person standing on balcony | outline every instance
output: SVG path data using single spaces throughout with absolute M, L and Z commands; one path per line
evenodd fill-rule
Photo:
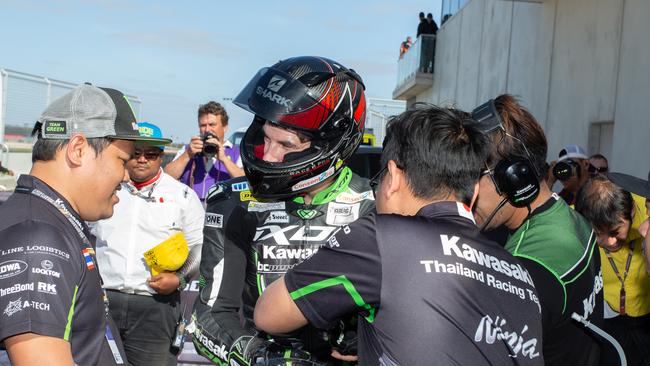
M 419 15 L 419 25 L 418 23 L 416 38 L 418 38 L 421 34 L 425 33 L 424 31 L 427 24 L 424 12 L 420 12 Z
M 424 29 L 426 30 L 421 34 L 433 34 L 433 35 L 437 34 L 438 28 L 438 27 L 435 21 L 434 21 L 431 13 L 428 13 L 427 16 Z

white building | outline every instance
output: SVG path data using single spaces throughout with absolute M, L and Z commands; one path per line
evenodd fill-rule
M 527 1 L 505 0 L 470 0 L 442 25 L 437 35 L 433 77 L 417 69 L 415 73 L 399 72 L 407 78 L 398 81 L 392 97 L 404 100 L 409 104 L 420 101 L 443 105 L 452 103 L 465 110 L 470 110 L 481 103 L 502 93 L 509 93 L 519 97 L 544 128 L 549 142 L 549 160 L 554 160 L 562 146 L 571 143 L 582 145 L 591 153 L 599 152 L 608 157 L 612 170 L 645 177 L 650 169 L 649 149 L 650 141 L 650 45 L 648 38 L 650 34 L 650 0 L 547 0 Z

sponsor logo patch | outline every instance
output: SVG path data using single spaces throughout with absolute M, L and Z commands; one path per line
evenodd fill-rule
M 248 205 L 248 212 L 260 212 L 276 210 L 285 210 L 285 201 L 279 202 L 264 202 L 250 201 Z
M 47 259 L 41 261 L 40 266 L 41 264 L 41 268 L 36 267 L 32 267 L 32 273 L 44 275 L 57 278 L 60 278 L 60 272 L 59 272 L 52 270 L 54 266 L 53 262 Z
M 352 204 L 360 202 L 367 199 L 374 200 L 374 196 L 372 191 L 365 191 L 367 192 L 357 193 L 342 192 L 336 197 L 335 202 Z
M 319 217 L 323 215 L 323 213 L 317 210 L 309 209 L 299 209 L 292 212 L 293 215 L 298 217 L 304 220 L 310 220 Z
M 239 183 L 234 183 L 231 185 L 232 189 L 233 192 L 244 191 L 249 190 L 249 186 L 247 182 L 241 182 Z
M 15 284 L 12 286 L 7 288 L 1 289 L 0 290 L 0 297 L 4 297 L 4 296 L 16 293 L 27 291 L 33 291 L 34 289 L 34 283 L 26 283 L 22 284 Z
M 216 228 L 222 228 L 223 226 L 223 215 L 219 214 L 210 213 L 206 213 L 205 218 L 205 226 Z
M 67 129 L 66 122 L 64 121 L 45 121 L 43 127 L 45 134 L 50 135 L 67 135 Z
M 4 256 L 6 255 L 20 253 L 24 252 L 24 247 L 17 247 L 13 248 L 4 250 L 0 250 L 0 256 Z
M 270 80 L 267 86 L 267 88 L 275 92 L 278 92 L 281 87 L 286 83 L 286 79 L 281 77 L 277 75 L 274 75 Z
M 292 187 L 292 191 L 296 191 L 312 186 L 321 182 L 325 180 L 334 174 L 336 168 L 332 167 L 327 170 L 319 175 L 299 182 Z
M 56 288 L 56 284 L 46 283 L 42 282 L 38 282 L 37 292 L 38 290 L 38 292 L 50 294 L 55 295 L 57 294 Z
M 243 201 L 256 201 L 255 197 L 254 197 L 250 191 L 241 191 L 240 194 L 240 200 Z
M 62 250 L 48 246 L 42 245 L 26 245 L 26 252 L 31 253 L 37 253 L 46 254 L 59 257 L 69 261 L 70 258 L 70 254 Z
M 348 224 L 358 219 L 359 217 L 360 203 L 350 204 L 345 204 L 339 203 L 331 202 L 328 206 L 328 210 L 326 218 L 326 223 L 329 225 L 337 225 L 339 226 Z
M 10 317 L 16 313 L 22 310 L 22 298 L 18 298 L 17 300 L 10 301 L 5 309 L 3 313 L 7 316 Z
M 11 260 L 0 263 L 0 280 L 3 279 L 15 276 L 25 271 L 28 267 L 27 263 L 23 261 L 17 260 Z
M 283 211 L 273 211 L 269 213 L 269 215 L 264 222 L 264 225 L 271 223 L 288 223 L 289 221 L 289 216 L 287 212 Z

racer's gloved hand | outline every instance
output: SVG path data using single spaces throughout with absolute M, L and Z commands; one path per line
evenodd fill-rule
M 284 341 L 282 344 L 274 341 L 254 336 L 242 336 L 235 341 L 232 346 L 229 353 L 229 365 L 254 366 L 282 366 L 286 365 L 305 366 L 310 366 L 314 365 L 309 352 L 303 350 L 300 342 L 290 342 Z
M 333 349 L 337 350 L 342 355 L 357 355 L 357 341 L 358 339 L 356 330 L 357 328 L 357 318 L 356 316 L 350 319 L 341 320 L 328 332 L 330 343 Z

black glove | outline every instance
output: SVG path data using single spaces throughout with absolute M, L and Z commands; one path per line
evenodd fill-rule
M 345 320 L 340 320 L 328 333 L 331 346 L 335 349 L 342 355 L 357 355 L 358 350 L 357 349 L 357 317 L 355 316 Z
M 316 364 L 311 359 L 310 353 L 302 349 L 300 342 L 289 342 L 285 340 L 282 344 L 274 341 L 254 336 L 242 336 L 234 342 L 229 353 L 229 365 L 254 366 L 282 366 L 286 365 L 301 366 L 312 366 Z

